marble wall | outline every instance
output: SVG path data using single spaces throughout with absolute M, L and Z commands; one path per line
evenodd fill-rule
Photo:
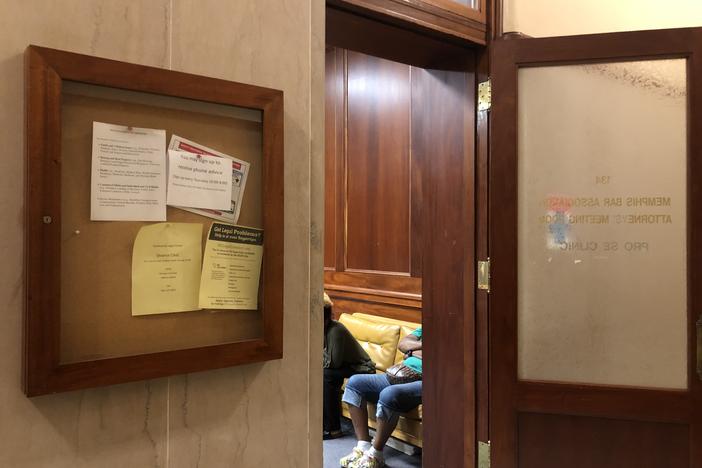
M 61 468 L 145 467 L 176 468 L 257 467 L 321 467 L 321 312 L 323 196 L 323 92 L 324 0 L 0 0 L 0 138 L 3 153 L 0 159 L 0 216 L 4 221 L 0 243 L 0 416 L 0 466 L 12 468 L 44 467 Z M 23 51 L 29 43 L 281 89 L 285 92 L 286 209 L 285 224 L 285 347 L 283 360 L 210 372 L 29 399 L 21 393 L 21 321 L 24 290 L 23 271 Z

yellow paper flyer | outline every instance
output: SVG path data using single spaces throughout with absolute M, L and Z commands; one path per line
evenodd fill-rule
M 199 304 L 200 308 L 221 309 L 257 309 L 258 290 L 263 248 L 263 230 L 220 223 L 213 223 L 210 229 L 206 244 L 200 285 Z
M 159 223 L 142 227 L 135 238 L 132 260 L 132 316 L 190 311 L 198 309 L 198 293 L 200 270 L 202 255 L 202 223 Z

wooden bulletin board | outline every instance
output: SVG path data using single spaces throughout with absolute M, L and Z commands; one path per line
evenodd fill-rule
M 31 46 L 26 51 L 27 112 L 26 257 L 27 291 L 25 324 L 24 389 L 29 396 L 282 358 L 283 284 L 283 95 L 280 91 Z M 238 225 L 264 229 L 264 252 L 259 291 L 259 310 L 209 310 L 133 317 L 131 313 L 131 264 L 133 243 L 139 229 L 149 222 L 90 221 L 90 190 L 93 121 L 136 127 L 166 129 L 167 141 L 173 133 L 251 163 Z M 167 221 L 203 224 L 203 243 L 213 219 L 168 206 Z

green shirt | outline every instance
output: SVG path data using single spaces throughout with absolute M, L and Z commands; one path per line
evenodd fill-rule
M 406 366 L 417 372 L 421 374 L 422 372 L 422 359 L 414 356 L 410 356 L 403 361 Z M 419 329 L 414 330 L 411 334 L 417 337 L 421 342 L 422 338 L 422 327 L 417 328 Z
M 336 321 L 332 320 L 325 331 L 323 359 L 323 368 L 336 369 L 344 367 L 349 367 L 354 371 L 358 373 L 371 373 L 375 372 L 375 364 L 358 342 L 344 325 Z

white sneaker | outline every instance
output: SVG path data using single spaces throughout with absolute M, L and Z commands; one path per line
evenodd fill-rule
M 353 463 L 357 461 L 363 457 L 364 453 L 360 448 L 354 447 L 350 454 L 340 459 L 340 466 L 344 468 L 353 468 Z
M 353 463 L 349 468 L 383 468 L 385 465 L 384 460 L 372 456 L 367 452 L 365 452 L 362 457 Z

